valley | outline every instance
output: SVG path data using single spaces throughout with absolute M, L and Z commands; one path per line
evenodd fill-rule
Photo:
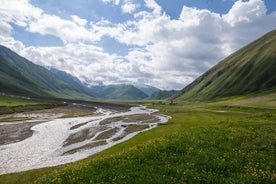
M 44 183 L 75 183 L 81 181 L 85 183 L 89 182 L 98 183 L 111 183 L 116 179 L 116 183 L 127 182 L 133 182 L 133 178 L 140 183 L 150 181 L 157 184 L 162 179 L 163 183 L 184 183 L 190 181 L 201 182 L 230 183 L 234 181 L 256 181 L 262 183 L 275 183 L 275 141 L 276 130 L 275 126 L 276 118 L 275 99 L 274 95 L 255 94 L 255 96 L 242 96 L 207 102 L 179 102 L 174 105 L 170 105 L 166 102 L 143 102 L 151 109 L 159 109 L 161 113 L 172 117 L 168 122 L 149 131 L 141 132 L 131 139 L 120 143 L 93 156 L 77 162 L 60 166 L 33 170 L 0 176 L 0 183 Z M 37 130 L 50 126 L 59 122 L 65 126 L 58 130 L 63 132 L 64 137 L 54 141 L 58 148 L 56 154 L 65 159 L 86 153 L 85 149 L 98 148 L 107 144 L 101 139 L 113 140 L 120 140 L 120 136 L 114 137 L 115 129 L 110 129 L 103 134 L 104 129 L 94 126 L 99 131 L 99 135 L 91 134 L 87 137 L 82 134 L 71 134 L 68 139 L 68 131 L 73 132 L 79 131 L 83 133 L 91 131 L 86 129 L 97 121 L 99 125 L 117 127 L 111 122 L 124 122 L 124 126 L 131 120 L 145 120 L 147 124 L 152 122 L 152 117 L 144 114 L 147 109 L 137 107 L 135 111 L 103 111 L 99 114 L 87 117 L 69 118 L 71 125 L 66 123 L 67 119 L 54 120 L 35 128 Z M 240 104 L 245 101 L 252 102 L 257 98 L 264 98 L 271 103 L 262 106 L 256 105 Z M 141 130 L 136 123 L 127 128 L 131 133 L 133 129 L 138 132 Z M 86 144 L 84 140 L 88 138 L 94 140 L 92 144 Z M 47 142 L 50 144 L 53 131 L 51 131 Z M 26 152 L 20 151 L 21 159 Z M 21 142 L 17 142 L 15 146 L 20 147 Z M 5 165 L 9 167 L 15 166 L 11 163 Z M 66 140 L 64 148 L 60 144 Z M 42 163 L 48 163 L 46 158 Z M 29 163 L 21 160 L 20 163 Z M 26 139 L 26 142 L 30 141 L 33 139 Z M 47 148 L 43 152 L 47 154 Z M 53 154 L 51 158 L 54 164 Z
M 98 86 L 86 86 L 76 78 L 64 72 L 46 68 L 34 64 L 5 47 L 0 47 L 0 134 L 0 184 L 34 183 L 45 184 L 106 183 L 239 183 L 276 183 L 276 73 L 276 30 L 270 32 L 227 57 L 204 73 L 180 91 L 163 91 L 150 86 L 143 86 L 139 88 L 129 84 Z

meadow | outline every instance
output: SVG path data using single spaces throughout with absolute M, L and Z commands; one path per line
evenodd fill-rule
M 65 105 L 59 102 L 52 102 L 40 100 L 34 100 L 19 98 L 1 95 L 0 96 L 0 115 L 4 114 L 8 114 L 22 112 L 34 110 L 38 110 L 54 108 L 55 107 L 62 106 Z
M 57 167 L 34 170 L 25 172 L 5 175 L 0 176 L 0 183 L 58 183 L 62 184 L 85 183 L 200 183 L 276 183 L 276 109 L 264 106 L 237 106 L 228 105 L 234 102 L 228 99 L 227 103 L 214 102 L 210 103 L 195 102 L 191 103 L 180 102 L 174 105 L 168 105 L 168 102 L 149 102 L 145 104 L 150 107 L 160 109 L 160 113 L 168 115 L 172 117 L 167 124 L 158 127 L 149 131 L 141 133 L 130 140 L 117 145 L 98 154 L 78 162 Z

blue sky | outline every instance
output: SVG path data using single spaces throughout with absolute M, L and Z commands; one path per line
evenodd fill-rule
M 1 5 L 0 12 L 0 44 L 8 47 L 37 64 L 49 67 L 54 67 L 72 74 L 87 84 L 94 85 L 98 83 L 111 84 L 127 83 L 132 84 L 146 84 L 165 89 L 181 89 L 218 62 L 225 57 L 269 31 L 276 29 L 276 0 L 270 0 L 156 0 L 22 0 L 0 0 Z

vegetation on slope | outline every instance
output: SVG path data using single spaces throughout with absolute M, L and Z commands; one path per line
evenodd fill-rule
M 168 123 L 153 130 L 141 133 L 132 139 L 128 141 L 115 146 L 97 155 L 78 162 L 59 167 L 35 170 L 16 174 L 12 174 L 0 176 L 0 183 L 32 183 L 35 179 L 35 183 L 154 183 L 276 183 L 276 165 L 274 161 L 276 158 L 276 146 L 275 141 L 276 129 L 275 125 L 276 119 L 276 108 L 257 107 L 235 106 L 229 105 L 237 100 L 234 99 L 224 99 L 224 102 L 216 101 L 209 104 L 196 102 L 188 104 L 182 103 L 177 105 L 145 104 L 158 109 L 163 113 L 173 116 Z M 275 100 L 273 96 L 270 100 Z
M 112 93 L 107 96 L 110 99 L 123 99 L 127 100 L 136 99 L 143 99 L 147 97 L 147 95 L 143 92 L 135 87 L 131 85 L 123 85 L 121 88 L 117 89 Z
M 7 114 L 22 112 L 29 111 L 47 109 L 54 108 L 59 106 L 63 106 L 65 104 L 58 102 L 53 102 L 37 100 L 24 99 L 15 97 L 11 97 L 2 95 L 0 95 L 0 115 Z
M 212 68 L 182 90 L 178 95 L 178 99 L 185 100 L 207 100 L 222 97 L 240 95 L 247 94 L 253 92 L 275 88 L 276 84 L 276 29 L 236 52 L 225 59 Z
M 91 93 L 96 94 L 94 95 L 98 98 L 105 99 L 111 99 L 130 100 L 139 100 L 144 99 L 149 96 L 148 95 L 144 93 L 144 92 L 132 85 L 110 85 L 106 86 L 94 86 L 90 87 L 91 91 Z
M 85 91 L 80 86 L 72 85 L 58 76 L 58 75 L 51 72 L 45 68 L 37 65 L 18 55 L 6 47 L 0 46 L 0 92 L 11 94 L 33 96 L 40 96 L 70 98 L 91 98 L 91 96 Z
M 165 99 L 169 98 L 176 94 L 178 91 L 174 90 L 168 90 L 170 91 L 164 90 L 160 90 L 155 92 L 148 98 L 151 99 L 156 100 Z
M 135 85 L 133 86 L 145 93 L 146 95 L 150 96 L 155 92 L 159 91 L 161 90 L 157 88 L 149 85 Z

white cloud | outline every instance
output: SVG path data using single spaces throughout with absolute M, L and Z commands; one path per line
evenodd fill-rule
M 99 39 L 100 38 L 95 37 L 92 32 L 88 30 L 84 27 L 72 21 L 62 19 L 58 16 L 54 15 L 43 14 L 40 18 L 35 20 L 31 22 L 30 23 L 27 29 L 28 31 L 33 32 L 39 33 L 43 35 L 49 34 L 58 37 L 65 43 L 84 41 L 95 41 Z
M 131 0 L 125 0 L 123 5 L 121 7 L 123 13 L 128 13 L 130 14 L 136 11 L 136 10 L 139 6 L 140 5 L 136 4 Z
M 178 20 L 174 20 L 162 12 L 162 8 L 153 0 L 145 0 L 145 6 L 149 9 L 141 11 L 127 7 L 123 11 L 123 6 L 129 2 L 135 4 L 134 1 L 101 0 L 106 3 L 120 4 L 123 12 L 134 13 L 134 20 L 118 23 L 113 23 L 105 19 L 95 22 L 89 22 L 76 15 L 72 15 L 70 20 L 66 20 L 54 15 L 50 15 L 33 6 L 26 0 L 8 1 L 0 0 L 5 6 L 0 6 L 0 44 L 7 46 L 38 64 L 52 66 L 70 73 L 83 80 L 102 81 L 106 84 L 127 82 L 128 83 L 137 83 L 141 82 L 165 89 L 182 88 L 209 68 L 228 55 L 267 32 L 276 28 L 276 12 L 267 16 L 265 4 L 262 0 L 237 1 L 227 14 L 221 15 L 205 9 L 198 9 L 184 6 Z M 11 23 L 23 27 L 28 31 L 38 33 L 43 35 L 47 34 L 56 36 L 63 41 L 64 46 L 56 47 L 27 47 L 19 41 L 11 37 L 13 29 Z M 124 56 L 106 53 L 103 49 L 96 45 L 105 35 L 124 45 L 129 46 L 129 52 Z M 19 6 L 23 11 L 17 12 Z
M 44 35 L 52 35 L 58 37 L 65 43 L 71 42 L 88 41 L 92 42 L 97 41 L 101 38 L 95 36 L 95 34 L 93 34 L 93 30 L 89 30 L 84 27 L 87 23 L 87 20 L 79 18 L 78 16 L 74 15 L 70 16 L 74 21 L 63 19 L 55 15 L 46 14 L 40 9 L 31 5 L 28 0 L 9 0 L 11 1 L 4 0 L 0 0 L 1 7 L 0 10 L 0 24 L 1 28 L 0 34 L 8 36 L 12 34 L 12 28 L 11 23 L 15 24 L 21 27 L 25 27 L 27 31 L 32 32 L 38 33 Z
M 1 27 L 0 31 L 0 35 L 5 36 L 6 36 L 6 37 L 11 35 L 12 33 L 13 28 L 12 27 L 9 23 L 4 21 L 0 21 L 0 29 Z
M 21 52 L 25 47 L 23 43 L 14 39 L 14 38 L 8 36 L 2 35 L 4 36 L 0 35 L 0 44 L 5 46 L 18 53 L 22 53 Z
M 107 3 L 114 3 L 115 5 L 119 5 L 120 4 L 120 0 L 101 0 L 102 2 Z
M 1 7 L 0 9 L 1 21 L 12 22 L 20 26 L 26 27 L 27 23 L 40 16 L 42 12 L 42 10 L 31 5 L 28 0 L 8 0 L 10 1 L 4 0 L 0 0 Z
M 0 8 L 0 25 L 1 35 L 7 35 L 5 36 L 11 35 L 12 31 L 12 27 L 9 23 L 13 23 L 19 26 L 26 27 L 28 23 L 29 22 L 41 16 L 42 11 L 39 9 L 29 4 L 28 0 L 9 0 L 11 1 L 4 0 L 0 0 L 1 7 Z
M 71 18 L 72 16 L 73 21 L 79 25 L 80 26 L 85 26 L 86 25 L 88 21 L 86 19 L 82 19 L 76 15 L 72 15 Z
M 151 9 L 153 9 L 154 16 L 155 15 L 160 15 L 162 10 L 161 6 L 156 3 L 155 0 L 144 0 L 145 2 L 145 6 Z
M 264 1 L 260 0 L 251 0 L 247 2 L 243 2 L 242 0 L 239 0 L 235 2 L 229 13 L 223 16 L 223 19 L 232 26 L 234 26 L 238 24 L 249 23 L 259 18 L 261 18 L 266 15 L 265 14 L 267 10 L 265 6 Z

